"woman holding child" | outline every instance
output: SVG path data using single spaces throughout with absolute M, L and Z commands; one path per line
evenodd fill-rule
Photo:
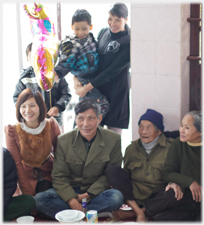
M 56 120 L 52 117 L 48 119 L 46 118 L 47 112 L 46 106 L 39 91 L 30 89 L 26 89 L 21 92 L 18 98 L 16 105 L 16 115 L 18 123 L 14 125 L 8 125 L 5 127 L 6 141 L 7 148 L 10 152 L 16 164 L 18 177 L 18 186 L 15 195 L 26 194 L 34 195 L 39 192 L 44 191 L 53 186 L 52 185 L 51 173 L 53 162 L 53 154 L 55 151 L 57 143 L 57 137 L 60 133 L 59 125 Z
M 104 28 L 99 32 L 98 37 L 98 41 L 99 63 L 98 75 L 86 85 L 82 86 L 75 76 L 74 80 L 76 92 L 80 97 L 84 97 L 87 93 L 94 88 L 98 88 L 104 96 L 105 95 L 110 104 L 110 110 L 100 124 L 107 125 L 109 129 L 113 130 L 121 135 L 123 128 L 128 128 L 129 120 L 129 78 L 130 56 L 130 30 L 127 24 L 128 16 L 128 10 L 126 5 L 122 3 L 117 3 L 112 6 L 109 12 L 108 23 L 110 28 Z

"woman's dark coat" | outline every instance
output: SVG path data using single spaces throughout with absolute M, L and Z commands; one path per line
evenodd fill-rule
M 103 120 L 101 124 L 113 127 L 122 128 L 128 128 L 129 120 L 129 90 L 130 84 L 129 80 L 130 56 L 130 29 L 126 24 L 125 29 L 126 30 L 115 34 L 111 32 L 109 28 L 105 28 L 101 30 L 98 36 L 99 54 L 99 68 L 97 77 L 92 80 L 91 83 L 94 87 L 96 87 L 105 95 L 108 100 L 110 104 L 110 110 L 106 116 Z

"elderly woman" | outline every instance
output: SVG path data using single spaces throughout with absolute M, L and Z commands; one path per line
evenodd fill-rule
M 169 182 L 166 188 L 157 199 L 154 199 L 154 201 L 149 201 L 145 203 L 146 213 L 149 215 L 154 216 L 155 220 L 160 221 L 169 221 L 167 220 L 176 221 L 186 221 L 198 219 L 198 215 L 200 215 L 201 191 L 201 149 L 202 145 L 201 138 L 202 135 L 201 130 L 201 124 L 202 116 L 200 111 L 192 111 L 187 113 L 182 120 L 179 131 L 180 135 L 172 144 L 169 150 L 166 161 L 165 167 L 163 171 L 163 177 L 164 181 Z

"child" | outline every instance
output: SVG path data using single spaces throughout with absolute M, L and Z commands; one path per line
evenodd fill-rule
M 62 78 L 70 72 L 77 77 L 83 86 L 89 83 L 91 79 L 97 75 L 98 63 L 99 59 L 97 51 L 97 44 L 92 33 L 88 31 L 92 30 L 93 26 L 91 23 L 91 16 L 87 10 L 83 9 L 77 9 L 72 18 L 72 30 L 74 31 L 74 35 L 66 36 L 65 40 L 61 41 L 58 52 L 59 60 L 53 71 L 55 75 L 55 80 L 57 77 Z M 98 89 L 94 88 L 89 92 L 87 94 L 84 98 L 90 98 L 96 100 L 100 104 L 101 108 L 101 113 L 104 119 L 106 114 L 109 110 L 109 103 L 105 96 L 101 94 L 101 93 Z
M 23 90 L 27 88 L 31 88 L 39 90 L 43 97 L 47 108 L 48 116 L 49 117 L 54 116 L 58 123 L 61 129 L 61 130 L 63 134 L 63 122 L 62 113 L 66 108 L 71 98 L 70 90 L 67 83 L 65 79 L 61 79 L 59 83 L 55 83 L 52 89 L 50 90 L 51 94 L 51 100 L 50 97 L 50 93 L 42 90 L 39 86 L 32 66 L 31 57 L 32 43 L 31 43 L 27 46 L 26 51 L 27 61 L 29 62 L 31 66 L 26 69 L 23 70 L 21 74 L 20 78 L 16 86 L 16 89 L 13 96 L 14 103 L 16 104 L 18 97 Z

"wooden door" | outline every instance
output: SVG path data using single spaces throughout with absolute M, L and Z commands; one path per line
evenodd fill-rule
M 202 9 L 202 5 L 200 4 L 191 4 L 191 7 L 190 18 L 186 19 L 190 22 L 190 56 L 187 57 L 188 60 L 190 60 L 190 107 L 189 111 L 196 110 L 201 110 L 202 106 L 202 69 L 201 52 L 202 47 L 201 26 L 201 22 L 202 14 L 201 16 Z

